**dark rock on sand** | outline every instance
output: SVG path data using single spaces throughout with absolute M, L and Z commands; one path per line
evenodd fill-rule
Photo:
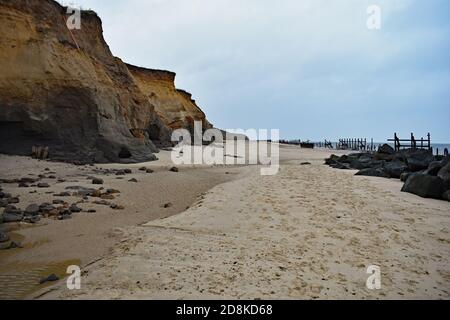
M 40 206 L 36 204 L 31 204 L 25 209 L 24 213 L 25 215 L 29 215 L 34 216 L 39 214 L 40 210 Z
M 30 187 L 29 184 L 28 184 L 24 182 L 20 182 L 18 185 L 19 188 L 29 188 Z
M 0 243 L 6 242 L 9 241 L 9 237 L 8 234 L 4 233 L 5 232 L 0 232 Z
M 3 223 L 10 223 L 19 222 L 23 220 L 23 214 L 21 213 L 16 213 L 4 212 L 3 215 Z
M 47 183 L 38 183 L 38 188 L 48 188 L 51 186 Z
M 300 163 L 301 166 L 305 166 L 310 165 L 312 164 L 309 162 L 304 162 Z
M 388 162 L 384 167 L 384 171 L 392 178 L 400 178 L 402 173 L 406 172 L 408 168 L 404 162 L 398 161 L 391 161 L 393 162 Z
M 69 208 L 70 212 L 74 213 L 78 213 L 82 211 L 82 209 L 77 206 L 78 205 L 72 204 Z
M 368 176 L 377 177 L 390 178 L 389 174 L 385 172 L 382 168 L 366 168 L 368 169 L 363 169 L 356 173 L 355 175 L 360 176 Z
M 442 169 L 443 165 L 441 161 L 434 161 L 430 163 L 425 173 L 430 175 L 437 176 L 438 172 Z
M 143 167 L 139 168 L 139 171 L 145 171 L 148 169 L 146 167 Z
M 58 194 L 54 194 L 53 196 L 58 197 L 68 197 L 72 195 L 68 192 L 62 192 Z
M 7 199 L 0 199 L 0 208 L 6 207 L 8 204 L 8 203 Z
M 39 282 L 39 284 L 45 284 L 43 283 L 58 281 L 59 279 L 59 277 L 54 274 L 52 274 L 44 278 L 42 278 Z
M 20 199 L 17 197 L 11 197 L 7 199 L 9 205 L 10 204 L 16 204 L 20 202 Z
M 38 215 L 34 215 L 36 216 L 25 216 L 23 220 L 23 222 L 30 223 L 30 224 L 34 224 L 40 221 L 41 217 Z
M 104 183 L 103 179 L 97 178 L 93 178 L 92 180 L 92 184 L 101 185 Z
M 134 178 L 131 179 L 127 181 L 130 181 L 128 182 L 138 183 L 138 180 Z
M 378 150 L 378 153 L 385 154 L 393 155 L 395 152 L 394 148 L 393 148 L 389 145 L 387 144 L 382 145 Z
M 444 200 L 450 201 L 450 190 L 449 190 L 445 192 L 444 193 L 442 197 Z
M 444 187 L 443 180 L 439 177 L 428 175 L 421 173 L 418 173 L 410 175 L 402 189 L 402 192 L 406 192 L 415 194 L 422 197 L 427 198 L 441 199 L 444 192 Z
M 402 182 L 406 182 L 406 181 L 412 173 L 410 172 L 405 172 L 400 175 L 400 179 Z
M 437 175 L 437 176 L 443 180 L 445 190 L 450 190 L 450 162 L 449 162 L 441 169 L 440 169 Z
M 149 174 L 154 173 L 154 170 L 151 169 L 147 169 L 146 172 L 147 173 Z
M 416 150 L 406 158 L 406 162 L 410 171 L 415 172 L 428 168 L 430 164 L 434 161 L 434 157 L 431 153 L 426 150 Z
M 179 169 L 177 167 L 173 167 L 168 171 L 172 172 L 176 172 L 175 173 L 179 172 Z

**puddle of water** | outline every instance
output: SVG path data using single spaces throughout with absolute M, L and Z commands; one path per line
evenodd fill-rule
M 60 279 L 64 279 L 68 275 L 66 272 L 69 265 L 80 265 L 81 261 L 76 259 L 57 262 L 53 262 L 48 264 L 16 263 L 16 262 L 4 265 L 0 265 L 0 299 L 22 299 L 39 290 L 55 283 L 53 282 L 42 284 L 38 284 L 41 279 L 53 274 L 57 275 Z
M 24 244 L 25 237 L 19 233 L 9 232 L 10 241 L 14 241 L 23 244 L 23 248 L 18 249 L 0 250 L 0 300 L 10 300 L 23 299 L 37 291 L 54 284 L 54 282 L 39 284 L 40 279 L 47 277 L 52 274 L 57 275 L 61 280 L 68 276 L 66 272 L 69 265 L 80 265 L 81 261 L 76 259 L 63 261 L 57 261 L 44 264 L 30 263 L 19 261 L 13 261 L 9 263 L 4 262 L 10 258 L 14 259 L 14 255 L 19 251 L 28 250 L 35 248 L 48 242 L 48 239 L 42 239 L 38 241 Z

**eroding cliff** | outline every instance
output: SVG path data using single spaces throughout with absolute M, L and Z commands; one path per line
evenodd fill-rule
M 0 153 L 29 155 L 33 145 L 49 145 L 50 157 L 57 160 L 92 162 L 133 162 L 155 159 L 153 153 L 158 151 L 157 146 L 167 146 L 170 141 L 170 130 L 163 122 L 153 106 L 163 109 L 163 102 L 149 98 L 140 90 L 124 62 L 113 56 L 102 35 L 102 22 L 94 12 L 82 12 L 82 30 L 73 30 L 73 37 L 65 25 L 66 9 L 51 0 L 0 0 Z
M 197 105 L 191 94 L 183 90 L 177 89 L 175 85 L 175 80 L 176 74 L 172 72 L 168 71 L 149 69 L 128 65 L 127 66 L 141 90 L 147 97 L 164 123 L 172 129 L 186 128 L 192 132 L 193 130 L 194 121 L 201 121 L 204 130 L 213 128 L 206 118 L 205 114 Z

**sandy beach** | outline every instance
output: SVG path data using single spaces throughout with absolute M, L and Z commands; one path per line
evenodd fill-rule
M 398 180 L 355 176 L 355 170 L 336 170 L 324 165 L 323 159 L 332 153 L 326 150 L 303 150 L 290 146 L 280 146 L 280 172 L 274 176 L 261 176 L 257 166 L 233 168 L 234 175 L 230 181 L 219 181 L 187 210 L 175 215 L 176 211 L 155 210 L 153 214 L 138 214 L 139 218 L 122 226 L 115 225 L 115 237 L 104 242 L 114 244 L 108 255 L 83 268 L 82 290 L 69 291 L 63 282 L 30 295 L 44 299 L 295 299 L 450 299 L 450 203 L 442 201 L 421 198 L 411 194 L 400 192 L 402 183 Z M 367 267 L 375 264 L 381 268 L 381 290 L 370 290 L 366 288 Z M 186 189 L 177 193 L 171 187 L 166 190 L 175 197 L 157 201 L 139 193 L 157 208 L 165 201 L 186 197 Z M 212 170 L 215 177 L 224 168 L 208 169 L 197 168 L 181 180 Z M 43 233 L 42 227 L 22 231 L 29 237 L 34 233 Z M 193 185 L 206 182 L 189 180 L 190 189 L 200 188 Z M 141 181 L 138 188 L 152 188 L 147 181 Z M 79 229 L 72 234 L 91 234 L 86 230 Z M 71 223 L 80 224 L 84 217 L 76 217 Z M 139 212 L 138 205 L 127 205 Z M 71 255 L 63 255 L 65 259 L 74 259 Z M 126 195 L 131 196 L 134 191 L 128 190 Z M 141 204 L 142 209 L 152 204 Z M 93 246 L 86 251 L 98 250 Z M 300 165 L 307 161 L 311 165 Z

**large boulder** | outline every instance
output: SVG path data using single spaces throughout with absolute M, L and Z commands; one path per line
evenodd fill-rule
M 360 176 L 367 176 L 380 177 L 387 178 L 391 177 L 386 173 L 383 168 L 366 168 L 368 169 L 363 169 L 356 173 L 355 175 Z
M 408 169 L 407 165 L 403 162 L 399 161 L 391 161 L 393 162 L 388 162 L 384 167 L 385 172 L 392 178 L 400 178 L 402 173 L 404 173 Z
M 431 162 L 428 167 L 426 171 L 425 169 L 425 173 L 430 175 L 437 176 L 438 172 L 442 169 L 443 166 L 441 161 L 433 161 L 435 162 Z
M 410 193 L 415 194 L 421 197 L 428 198 L 441 199 L 444 192 L 444 184 L 442 179 L 438 177 L 424 174 L 420 173 L 416 173 L 409 176 L 402 189 L 402 192 L 406 192 Z
M 380 146 L 378 150 L 378 153 L 383 154 L 393 155 L 395 152 L 394 148 L 393 148 L 389 145 L 387 144 L 383 144 L 385 145 Z
M 445 190 L 450 190 L 450 162 L 448 162 L 445 166 L 440 169 L 437 175 L 437 176 L 443 180 Z

